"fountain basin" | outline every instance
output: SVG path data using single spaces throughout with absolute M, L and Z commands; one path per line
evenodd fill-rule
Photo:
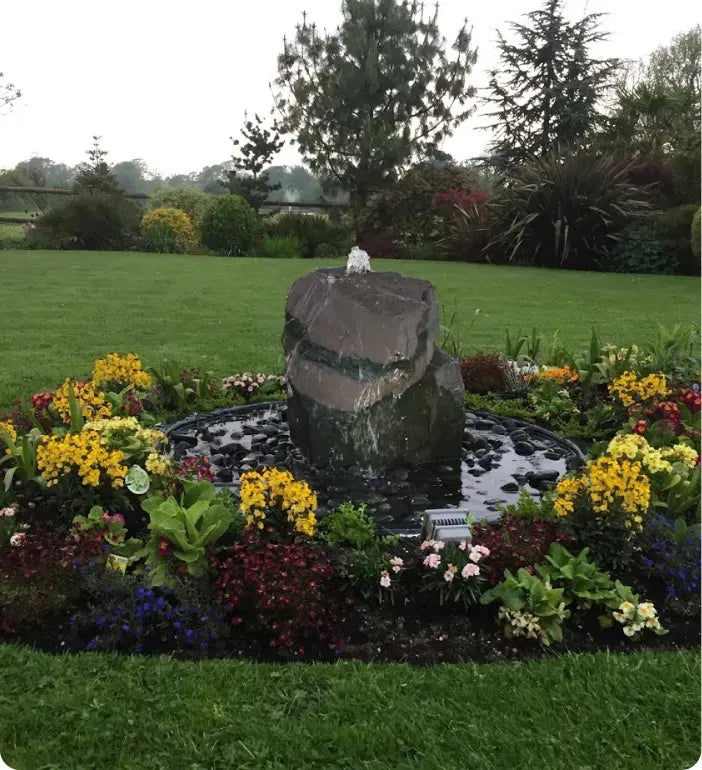
M 191 456 L 209 457 L 217 477 L 216 484 L 238 491 L 240 475 L 246 471 L 275 466 L 288 469 L 298 478 L 305 479 L 317 493 L 319 504 L 317 513 L 320 518 L 347 500 L 365 505 L 382 530 L 392 533 L 418 534 L 421 528 L 421 514 L 428 508 L 456 507 L 467 510 L 475 519 L 495 520 L 501 515 L 497 506 L 515 502 L 523 488 L 535 499 L 569 470 L 580 467 L 584 457 L 574 443 L 538 426 L 491 414 L 466 411 L 460 460 L 411 466 L 400 464 L 373 470 L 353 465 L 316 467 L 292 443 L 287 418 L 289 405 L 285 402 L 271 402 L 222 409 L 206 414 L 196 414 L 163 427 L 171 442 L 176 460 Z

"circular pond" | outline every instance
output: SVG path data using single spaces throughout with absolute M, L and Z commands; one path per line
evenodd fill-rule
M 297 478 L 305 479 L 317 493 L 319 503 L 318 516 L 323 516 L 347 500 L 365 505 L 383 530 L 393 533 L 416 534 L 421 526 L 421 515 L 426 509 L 453 507 L 465 509 L 476 519 L 497 519 L 500 515 L 498 506 L 515 502 L 522 488 L 534 497 L 557 482 L 561 475 L 582 463 L 583 455 L 575 444 L 540 427 L 497 415 L 466 411 L 461 462 L 413 467 L 397 467 L 372 472 L 356 466 L 345 468 L 317 467 L 308 462 L 291 442 L 286 417 L 286 402 L 270 402 L 222 409 L 206 414 L 196 414 L 165 426 L 176 460 L 191 456 L 208 456 L 216 475 L 216 484 L 238 490 L 241 473 L 269 466 L 288 468 Z

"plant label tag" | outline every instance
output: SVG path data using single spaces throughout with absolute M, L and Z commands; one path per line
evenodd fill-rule
M 127 557 L 120 556 L 113 554 L 109 554 L 107 558 L 106 569 L 114 570 L 120 572 L 124 574 L 129 561 Z

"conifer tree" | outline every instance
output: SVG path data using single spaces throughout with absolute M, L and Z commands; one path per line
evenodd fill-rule
M 488 103 L 492 104 L 492 111 L 487 114 L 495 120 L 490 126 L 496 135 L 489 149 L 489 163 L 499 170 L 506 171 L 535 157 L 544 157 L 557 146 L 583 147 L 601 121 L 599 101 L 612 82 L 620 63 L 615 59 L 597 59 L 590 54 L 590 47 L 608 37 L 600 28 L 601 13 L 589 13 L 576 22 L 568 22 L 563 14 L 563 0 L 546 0 L 542 8 L 526 14 L 526 23 L 510 23 L 514 38 L 510 41 L 499 31 L 497 44 L 500 54 L 500 67 L 490 71 Z
M 466 23 L 459 29 L 450 52 L 438 28 L 438 5 L 427 15 L 421 2 L 390 0 L 343 0 L 341 25 L 332 33 L 320 33 L 304 14 L 292 40 L 285 39 L 283 53 L 279 56 L 276 99 L 285 132 L 292 133 L 303 156 L 316 175 L 350 193 L 352 203 L 361 207 L 374 190 L 395 179 L 399 170 L 439 145 L 473 110 L 467 103 L 475 91 L 466 81 L 477 58 Z

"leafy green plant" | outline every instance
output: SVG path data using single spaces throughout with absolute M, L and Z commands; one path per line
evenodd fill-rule
M 687 383 L 699 380 L 700 362 L 700 328 L 698 324 L 687 326 L 678 323 L 669 329 L 660 326 L 655 337 L 650 343 L 642 346 L 641 362 L 638 368 L 638 374 L 645 375 L 664 371 L 669 380 Z
M 656 236 L 664 243 L 676 264 L 679 272 L 690 275 L 698 275 L 700 270 L 699 259 L 694 258 L 692 249 L 691 240 L 692 225 L 699 206 L 695 203 L 689 203 L 653 213 L 649 219 L 649 223 Z
M 544 563 L 536 565 L 536 570 L 543 579 L 553 584 L 563 585 L 564 593 L 568 600 L 574 599 L 578 600 L 581 606 L 588 607 L 593 603 L 601 603 L 612 600 L 614 585 L 608 573 L 600 570 L 597 564 L 588 560 L 589 549 L 585 547 L 575 556 L 559 543 L 552 543 Z
M 166 500 L 160 497 L 151 497 L 142 502 L 142 507 L 149 515 L 150 521 L 148 526 L 151 536 L 145 548 L 150 585 L 160 585 L 169 582 L 170 567 L 173 560 L 179 561 L 190 575 L 203 575 L 207 568 L 207 550 L 228 530 L 234 519 L 233 510 L 218 499 L 216 488 L 208 482 L 194 482 L 183 479 L 182 484 L 184 491 L 179 501 L 170 495 Z
M 612 260 L 609 268 L 612 272 L 666 274 L 675 273 L 677 269 L 677 259 L 670 247 L 651 230 L 645 227 L 633 227 L 626 232 L 621 242 L 613 253 Z
M 672 474 L 667 484 L 662 490 L 662 499 L 654 501 L 654 506 L 664 514 L 672 518 L 683 517 L 692 513 L 696 522 L 702 521 L 701 510 L 701 474 L 699 465 L 692 469 L 680 463 L 676 463 Z
M 263 238 L 258 248 L 259 256 L 266 258 L 277 258 L 288 259 L 299 258 L 301 255 L 301 247 L 300 240 L 295 236 L 268 236 Z
M 551 380 L 541 380 L 529 393 L 529 402 L 537 418 L 548 421 L 566 420 L 579 412 L 567 389 Z
M 498 504 L 498 509 L 502 514 L 516 518 L 555 520 L 556 516 L 553 506 L 554 491 L 547 490 L 537 498 L 532 497 L 525 488 L 521 488 L 519 494 L 517 502 L 503 506 Z
M 160 402 L 159 406 L 167 410 L 182 412 L 194 403 L 206 401 L 217 392 L 219 385 L 212 371 L 192 370 L 184 370 L 174 361 L 166 359 L 157 367 L 148 367 L 148 372 L 153 376 L 155 387 L 155 398 Z
M 589 152 L 564 152 L 554 151 L 542 158 L 536 159 L 522 167 L 509 184 L 495 191 L 488 205 L 493 219 L 493 237 L 484 249 L 493 261 L 506 261 L 538 266 L 591 270 L 605 268 L 611 259 L 614 248 L 621 240 L 627 227 L 637 220 L 649 207 L 640 189 L 627 182 L 627 169 L 613 158 L 599 157 Z
M 351 241 L 348 233 L 344 227 L 334 222 L 326 215 L 314 215 L 291 212 L 287 212 L 275 216 L 266 221 L 262 227 L 268 236 L 283 238 L 296 237 L 299 243 L 299 251 L 297 255 L 308 258 L 323 256 L 320 252 L 321 247 L 332 247 L 334 251 L 334 256 L 339 256 L 347 253 L 351 246 Z
M 43 436 L 39 429 L 34 428 L 28 433 L 17 436 L 16 440 L 4 429 L 0 426 L 0 436 L 8 451 L 0 453 L 0 465 L 7 463 L 10 467 L 4 471 L 4 487 L 6 491 L 10 489 L 13 483 L 18 481 L 25 485 L 31 483 L 42 484 L 43 480 L 37 469 L 37 449 L 42 440 Z
M 335 573 L 339 579 L 344 590 L 360 595 L 365 599 L 377 598 L 380 604 L 387 598 L 393 603 L 395 586 L 391 577 L 389 587 L 384 587 L 381 583 L 382 573 L 390 569 L 391 549 L 396 546 L 399 540 L 397 535 L 373 539 L 373 542 L 360 549 L 341 549 L 334 554 L 335 562 Z
M 554 641 L 562 641 L 562 621 L 571 615 L 567 609 L 563 588 L 552 588 L 548 583 L 520 568 L 515 576 L 505 569 L 505 580 L 484 593 L 480 599 L 480 604 L 487 604 L 498 600 L 501 604 L 498 620 L 503 627 L 503 634 L 508 638 L 521 636 L 537 640 L 547 647 Z
M 354 506 L 352 502 L 346 502 L 319 522 L 317 526 L 318 535 L 329 545 L 335 547 L 342 545 L 348 545 L 356 549 L 362 549 L 370 545 L 376 539 L 376 527 L 375 520 L 366 513 L 366 505 Z
M 247 253 L 254 247 L 257 228 L 257 219 L 256 214 L 246 201 L 239 196 L 227 194 L 213 200 L 205 211 L 200 224 L 200 233 L 203 244 L 214 251 L 230 256 L 239 256 Z

